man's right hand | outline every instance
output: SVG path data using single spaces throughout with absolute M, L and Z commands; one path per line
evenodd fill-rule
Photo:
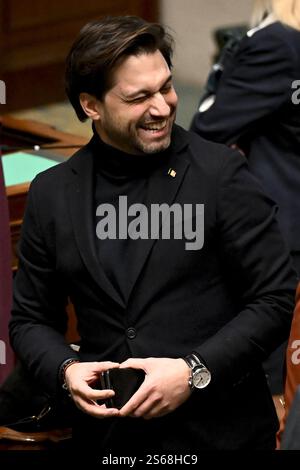
M 102 418 L 119 416 L 119 410 L 114 408 L 108 408 L 104 405 L 99 405 L 96 400 L 104 400 L 113 397 L 115 393 L 111 390 L 100 390 L 94 389 L 90 386 L 99 379 L 100 374 L 106 370 L 119 367 L 119 363 L 108 362 L 83 362 L 70 364 L 65 373 L 65 381 L 68 388 L 69 392 L 77 407 L 84 412 L 89 414 L 97 418 Z

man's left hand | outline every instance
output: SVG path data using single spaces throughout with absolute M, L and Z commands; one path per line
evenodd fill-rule
M 190 374 L 190 370 L 184 359 L 158 358 L 153 358 L 139 359 L 131 358 L 121 364 L 119 368 L 131 368 L 144 370 L 146 374 L 145 380 L 137 391 L 123 407 L 120 411 L 120 416 L 142 417 L 145 419 L 164 416 L 174 410 L 187 400 L 191 393 L 188 383 Z

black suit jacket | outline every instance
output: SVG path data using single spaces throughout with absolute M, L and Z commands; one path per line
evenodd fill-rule
M 164 430 L 174 445 L 184 438 L 198 447 L 229 448 L 242 447 L 251 441 L 274 433 L 277 421 L 260 363 L 289 333 L 296 280 L 290 266 L 289 258 L 274 217 L 275 204 L 265 195 L 248 171 L 246 161 L 240 155 L 224 146 L 208 142 L 175 126 L 169 159 L 150 176 L 146 203 L 205 204 L 204 245 L 199 251 L 186 251 L 184 239 L 136 241 L 135 275 L 127 305 L 107 278 L 95 253 L 93 194 L 93 155 L 90 143 L 69 160 L 37 176 L 30 188 L 19 253 L 20 264 L 15 283 L 13 312 L 10 329 L 12 343 L 18 354 L 51 393 L 56 392 L 58 367 L 65 359 L 76 355 L 65 342 L 63 335 L 66 327 L 65 302 L 69 295 L 76 309 L 81 340 L 80 358 L 84 361 L 99 360 L 122 361 L 129 357 L 181 357 L 195 350 L 202 358 L 212 372 L 212 382 L 205 391 L 195 392 L 187 403 L 167 417 L 151 421 Z M 177 171 L 174 178 L 168 174 L 169 167 Z M 180 429 L 175 425 L 178 415 L 181 423 Z
M 300 273 L 300 203 L 299 192 L 300 170 L 300 122 L 299 93 L 296 86 L 300 76 L 300 32 L 279 22 L 275 22 L 255 32 L 251 37 L 245 36 L 236 52 L 227 63 L 217 89 L 215 102 L 206 112 L 196 112 L 190 129 L 210 140 L 228 144 L 237 144 L 246 153 L 250 169 L 260 180 L 265 190 L 279 205 L 279 222 L 294 255 Z

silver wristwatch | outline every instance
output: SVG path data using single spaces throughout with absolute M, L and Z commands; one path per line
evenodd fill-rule
M 208 386 L 211 380 L 211 374 L 204 364 L 202 364 L 198 357 L 194 353 L 183 358 L 191 370 L 189 381 L 189 385 L 192 390 L 195 388 L 202 389 Z

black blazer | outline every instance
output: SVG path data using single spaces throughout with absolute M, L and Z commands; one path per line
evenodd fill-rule
M 228 144 L 237 144 L 245 153 L 248 159 L 250 169 L 260 180 L 267 193 L 279 204 L 279 222 L 292 251 L 297 254 L 297 264 L 300 272 L 300 200 L 299 193 L 300 171 L 300 104 L 295 104 L 299 99 L 299 91 L 291 86 L 300 76 L 300 32 L 278 22 L 276 22 L 257 31 L 250 37 L 246 36 L 241 42 L 238 50 L 227 64 L 218 86 L 214 104 L 206 112 L 197 112 L 193 119 L 191 129 L 207 139 Z M 295 105 L 292 100 L 293 93 Z
M 296 281 L 287 252 L 274 218 L 275 204 L 265 195 L 248 171 L 245 159 L 225 146 L 208 142 L 175 126 L 169 159 L 149 177 L 147 203 L 205 204 L 204 247 L 197 251 L 185 251 L 185 240 L 137 240 L 135 277 L 127 305 L 110 282 L 97 259 L 94 238 L 93 189 L 93 155 L 90 143 L 69 160 L 37 176 L 30 187 L 19 252 L 20 263 L 14 286 L 14 302 L 10 331 L 13 348 L 50 393 L 57 391 L 57 374 L 60 365 L 65 359 L 76 355 L 65 342 L 63 334 L 66 328 L 65 302 L 69 295 L 76 309 L 81 340 L 80 358 L 84 361 L 99 360 L 115 360 L 120 362 L 129 357 L 181 357 L 195 350 L 202 357 L 212 373 L 212 382 L 205 391 L 193 394 L 190 400 L 170 416 L 151 421 L 162 429 L 162 423 L 168 423 L 180 415 L 180 430 L 174 423 L 168 426 L 168 437 L 192 439 L 197 448 L 238 448 L 274 433 L 277 426 L 277 419 L 261 367 L 261 362 L 289 333 Z M 168 174 L 169 167 L 177 171 L 174 178 Z

